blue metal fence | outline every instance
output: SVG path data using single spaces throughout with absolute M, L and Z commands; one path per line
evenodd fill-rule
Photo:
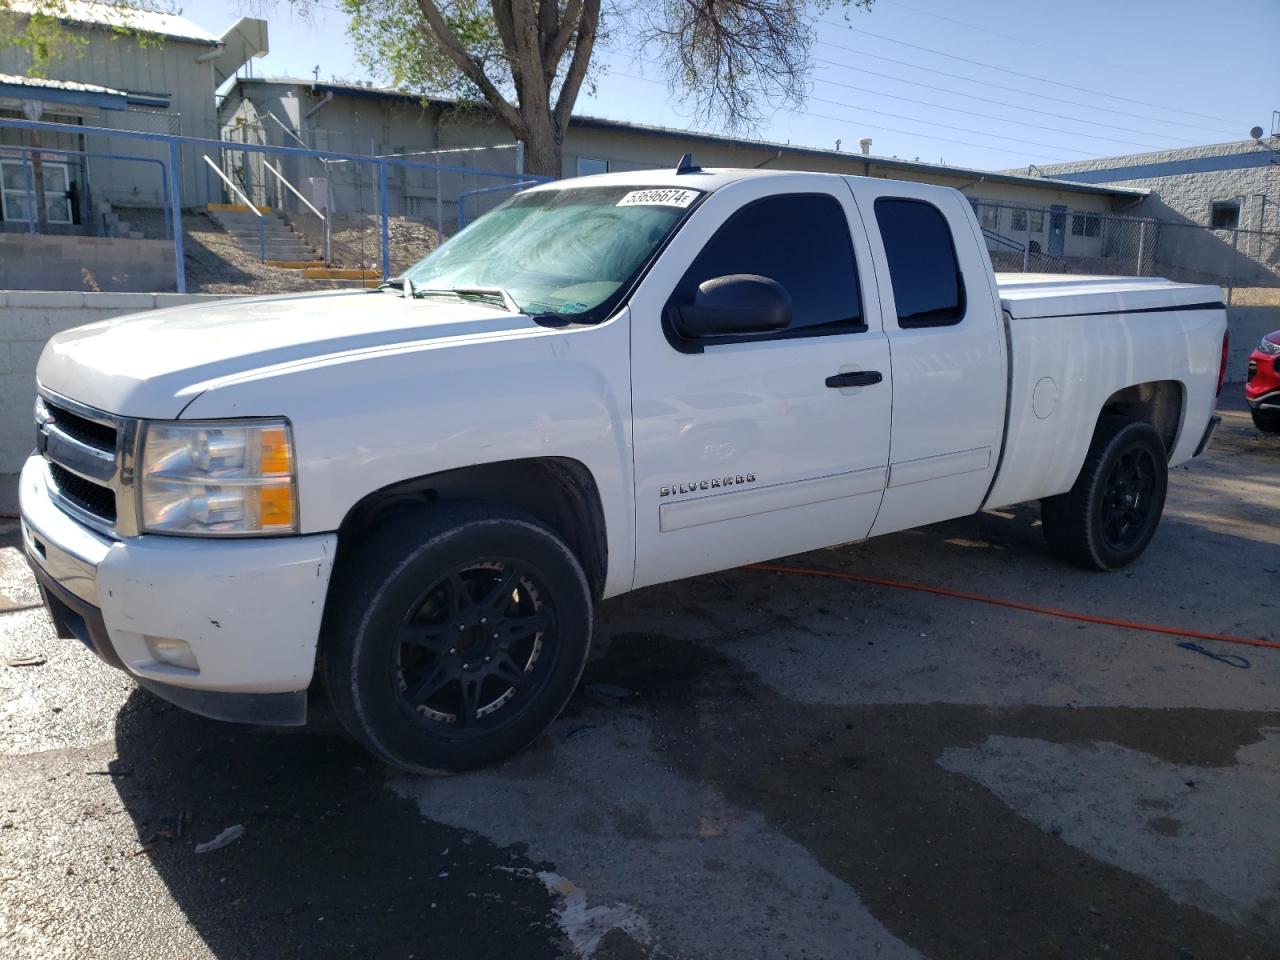
M 39 133 L 62 134 L 85 138 L 117 138 L 163 145 L 167 159 L 104 152 L 81 151 L 31 145 L 4 147 L 21 153 L 26 163 L 29 207 L 29 229 L 34 233 L 36 226 L 35 180 L 32 159 L 34 155 L 75 155 L 87 158 L 137 161 L 156 164 L 161 172 L 163 202 L 167 212 L 166 231 L 174 245 L 177 291 L 186 293 L 182 215 L 184 204 L 182 184 L 183 149 L 222 153 L 228 151 L 371 165 L 376 172 L 380 244 L 381 272 L 384 280 L 390 276 L 391 259 L 389 222 L 388 171 L 392 169 L 408 169 L 491 178 L 502 182 L 492 186 L 461 192 L 458 198 L 460 228 L 465 222 L 465 201 L 469 197 L 519 189 L 550 179 L 525 175 L 522 171 L 482 170 L 467 166 L 435 163 L 395 156 L 372 156 L 295 147 L 247 143 L 159 133 L 6 118 L 0 118 L 0 127 Z M 206 176 L 204 203 L 213 202 L 214 187 Z M 266 256 L 264 242 L 260 247 L 262 259 Z

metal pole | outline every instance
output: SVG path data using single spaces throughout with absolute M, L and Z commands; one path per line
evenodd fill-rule
M 1026 238 L 1023 247 L 1023 253 L 1022 272 L 1028 272 L 1028 267 L 1030 243 L 1030 231 L 1028 229 Z M 1028 226 L 1029 228 L 1029 210 L 1028 212 Z
M 390 273 L 388 202 L 388 188 L 386 164 L 380 160 L 377 165 L 379 184 L 379 199 L 381 222 L 381 242 L 382 276 L 384 281 L 389 279 Z
M 184 241 L 181 214 L 181 183 L 179 145 L 178 141 L 170 140 L 169 145 L 169 168 L 171 215 L 173 225 L 175 256 L 176 284 L 178 293 L 186 293 Z
M 28 232 L 32 234 L 36 233 L 36 212 L 34 178 L 34 165 L 33 154 L 24 154 L 25 166 L 27 175 L 28 215 Z
M 1232 257 L 1229 272 L 1227 298 L 1227 305 L 1229 308 L 1232 304 L 1237 251 L 1238 243 L 1238 229 L 1233 229 Z
M 441 172 L 438 168 L 435 172 L 436 186 L 436 224 L 439 238 L 443 239 L 443 212 L 442 189 L 442 177 Z
M 525 147 L 523 141 L 517 141 L 516 146 L 516 172 L 522 179 L 524 172 L 524 155 Z
M 258 221 L 259 235 L 259 242 L 260 262 L 266 262 L 265 233 L 265 217 L 260 217 Z
M 1143 276 L 1143 266 L 1145 242 L 1145 235 L 1146 221 L 1140 221 L 1139 228 L 1140 226 L 1137 262 L 1135 276 Z

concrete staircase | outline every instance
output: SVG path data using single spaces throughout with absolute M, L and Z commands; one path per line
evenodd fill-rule
M 247 206 L 230 204 L 208 204 L 208 215 L 230 235 L 243 250 L 256 257 L 260 254 L 260 221 L 264 232 L 265 261 L 270 265 L 294 267 L 324 267 L 323 261 L 305 239 L 268 206 L 257 207 L 261 217 Z
M 97 211 L 103 222 L 105 236 L 112 237 L 135 239 L 144 239 L 143 232 L 133 229 L 129 222 L 121 219 L 119 215 L 115 213 L 110 203 L 106 201 L 100 201 L 97 205 Z

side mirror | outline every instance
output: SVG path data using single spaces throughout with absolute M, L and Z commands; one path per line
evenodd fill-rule
M 746 336 L 781 331 L 789 326 L 792 316 L 792 301 L 785 288 L 772 279 L 752 274 L 734 274 L 706 280 L 697 287 L 692 303 L 677 307 L 674 312 L 674 326 L 680 337 L 693 338 L 729 336 Z

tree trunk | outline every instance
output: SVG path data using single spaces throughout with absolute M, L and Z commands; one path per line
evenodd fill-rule
M 555 127 L 554 121 L 545 111 L 541 116 L 526 118 L 524 136 L 520 138 L 525 146 L 524 173 L 537 176 L 543 176 L 558 179 L 563 176 L 562 159 L 562 137 Z

